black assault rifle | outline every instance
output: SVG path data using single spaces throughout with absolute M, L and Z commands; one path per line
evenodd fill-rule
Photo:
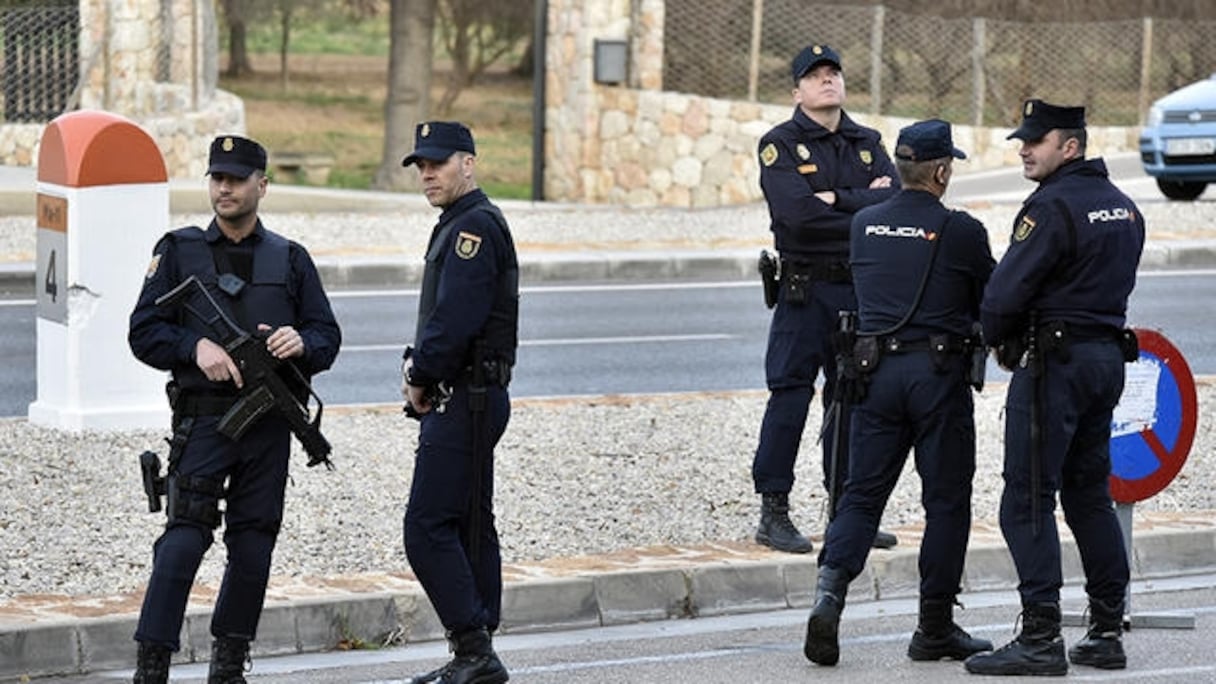
M 323 463 L 332 470 L 332 462 L 327 458 L 333 449 L 320 430 L 323 404 L 299 369 L 274 357 L 266 348 L 267 333 L 260 331 L 252 334 L 243 330 L 225 314 L 197 276 L 192 275 L 173 289 L 156 300 L 156 306 L 179 306 L 206 326 L 237 365 L 244 380 L 244 385 L 236 402 L 222 418 L 217 427 L 218 432 L 236 441 L 267 412 L 276 411 L 284 418 L 308 455 L 308 468 Z M 317 407 L 315 418 L 309 419 L 308 397 L 315 399 Z M 286 378 L 279 373 L 286 368 Z

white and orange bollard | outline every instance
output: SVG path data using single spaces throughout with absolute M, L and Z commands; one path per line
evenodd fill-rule
M 169 228 L 169 194 L 167 172 L 163 157 L 151 137 L 130 120 L 102 111 L 77 111 L 60 116 L 47 125 L 41 140 L 37 170 L 37 253 L 36 272 L 37 396 L 28 409 L 29 422 L 67 430 L 155 428 L 168 426 L 169 416 L 164 390 L 167 375 L 140 363 L 127 345 L 128 319 L 139 295 L 153 244 Z

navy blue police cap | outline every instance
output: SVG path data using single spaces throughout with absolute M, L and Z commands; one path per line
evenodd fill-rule
M 1037 99 L 1030 99 L 1024 103 L 1022 112 L 1023 118 L 1021 126 L 1008 135 L 1006 139 L 1019 139 L 1029 142 L 1040 140 L 1052 129 L 1082 129 L 1086 127 L 1084 106 L 1063 106 L 1053 105 Z
M 895 149 L 895 156 L 899 159 L 918 162 L 949 157 L 966 160 L 966 154 L 953 145 L 951 126 L 948 122 L 938 119 L 929 119 L 912 124 L 900 130 Z
M 267 154 L 262 145 L 250 139 L 233 135 L 216 137 L 211 144 L 207 174 L 221 173 L 235 177 L 246 178 L 255 170 L 265 171 L 267 164 Z
M 446 161 L 454 152 L 461 151 L 475 155 L 475 147 L 472 134 L 466 126 L 458 122 L 433 121 L 417 124 L 415 135 L 415 150 L 403 160 L 402 165 L 408 167 L 423 159 L 434 161 Z
M 820 64 L 831 64 L 838 69 L 842 69 L 840 57 L 836 51 L 827 45 L 819 44 L 813 44 L 803 49 L 793 60 L 791 66 L 792 77 L 795 84 L 807 73 Z

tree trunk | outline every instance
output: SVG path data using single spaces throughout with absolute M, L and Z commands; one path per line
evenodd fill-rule
M 294 6 L 291 0 L 280 2 L 280 26 L 281 30 L 280 53 L 280 87 L 283 92 L 287 91 L 289 83 L 289 56 L 290 30 Z
M 432 50 L 437 0 L 390 0 L 390 50 L 387 91 L 385 107 L 385 131 L 382 161 L 372 181 L 372 188 L 383 190 L 417 189 L 419 185 L 416 169 L 402 167 L 401 161 L 413 148 L 415 126 L 428 117 L 432 64 Z
M 225 76 L 236 77 L 253 73 L 248 55 L 246 39 L 246 0 L 223 0 L 224 17 L 229 29 L 229 61 Z

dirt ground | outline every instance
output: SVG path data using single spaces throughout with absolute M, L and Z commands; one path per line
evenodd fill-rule
M 278 55 L 253 55 L 254 75 L 237 78 L 221 77 L 220 87 L 244 98 L 248 133 L 271 149 L 286 152 L 327 152 L 336 158 L 329 184 L 342 187 L 367 187 L 383 155 L 384 102 L 387 89 L 387 58 L 338 55 L 291 55 L 286 83 L 281 77 Z M 526 197 L 530 188 L 532 108 L 532 81 L 500 71 L 485 75 L 480 82 L 462 92 L 450 113 L 431 112 L 431 117 L 464 121 L 473 129 L 479 148 L 479 176 L 484 185 L 508 196 Z M 437 102 L 442 94 L 447 74 L 441 71 L 433 75 L 431 103 Z M 410 150 L 401 150 L 393 155 L 404 157 Z

